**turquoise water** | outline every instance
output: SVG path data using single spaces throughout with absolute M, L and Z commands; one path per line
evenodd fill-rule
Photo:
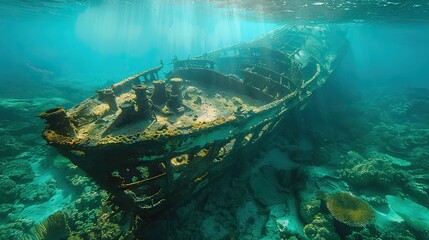
M 72 107 L 101 89 L 144 69 L 155 66 L 162 60 L 167 63 L 176 56 L 183 59 L 234 44 L 252 40 L 283 25 L 305 25 L 326 24 L 348 26 L 350 46 L 333 76 L 323 88 L 316 92 L 305 109 L 293 113 L 273 141 L 268 142 L 259 155 L 252 159 L 243 159 L 207 190 L 208 197 L 195 196 L 195 200 L 169 211 L 167 216 L 154 221 L 141 234 L 144 239 L 408 239 L 429 239 L 429 70 L 429 13 L 429 4 L 421 1 L 169 1 L 3 1 L 0 5 L 0 149 L 0 239 L 31 239 L 48 216 L 57 216 L 55 223 L 46 233 L 48 239 L 126 239 L 132 218 L 123 212 L 112 216 L 112 208 L 105 205 L 108 195 L 40 137 L 44 124 L 37 116 L 41 112 L 56 106 Z M 326 199 L 315 196 L 320 189 L 328 192 L 347 191 L 364 200 L 376 211 L 376 221 L 363 227 L 352 227 L 336 219 L 327 208 Z

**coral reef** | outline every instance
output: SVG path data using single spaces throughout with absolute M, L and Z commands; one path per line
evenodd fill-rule
M 350 184 L 356 186 L 361 187 L 374 186 L 390 188 L 407 182 L 407 177 L 403 171 L 394 168 L 392 162 L 386 159 L 385 157 L 373 156 L 367 159 L 362 156 L 357 152 L 349 151 L 346 156 L 343 156 L 343 164 L 344 168 L 338 170 L 340 177 Z
M 10 135 L 3 135 L 3 132 L 2 134 L 2 138 L 0 138 L 0 157 L 12 156 L 18 154 L 24 150 L 26 146 L 15 137 Z
M 379 142 L 380 149 L 390 154 L 409 158 L 410 155 L 414 155 L 419 152 L 420 148 L 427 149 L 429 136 L 429 132 L 427 129 L 421 128 L 421 124 L 404 123 L 398 124 L 400 123 L 390 124 L 381 123 L 375 127 L 373 132 L 367 137 L 373 139 Z
M 371 240 L 381 240 L 379 239 L 388 240 L 412 240 L 419 239 L 409 231 L 405 229 L 401 225 L 397 224 L 390 231 L 386 231 L 378 229 L 375 227 L 362 228 L 358 229 L 355 229 L 344 239 L 349 240 L 360 240 L 364 239 Z
M 35 239 L 33 229 L 41 233 L 37 239 L 61 239 L 59 235 L 50 237 L 55 226 L 52 221 L 61 214 L 57 213 L 43 221 L 43 214 L 49 214 L 57 210 L 62 210 L 62 216 L 76 216 L 70 212 L 77 211 L 75 205 L 70 203 L 84 191 L 90 181 L 67 160 L 66 162 L 58 160 L 55 165 L 51 162 L 60 154 L 45 147 L 45 143 L 40 136 L 40 130 L 44 124 L 34 116 L 47 109 L 59 105 L 66 106 L 72 104 L 69 100 L 74 98 L 74 102 L 89 94 L 94 88 L 84 89 L 69 83 L 51 83 L 46 85 L 32 79 L 27 82 L 31 85 L 37 82 L 34 88 L 22 88 L 22 82 L 12 81 L 2 87 L 3 97 L 9 94 L 11 98 L 0 98 L 0 115 L 4 118 L 0 119 L 0 159 L 0 239 Z M 94 209 L 92 221 L 86 226 L 90 229 L 106 226 L 102 229 L 106 235 L 111 233 L 110 226 L 113 230 L 115 226 L 99 224 L 102 220 L 96 221 L 97 216 L 96 212 L 101 208 L 101 198 L 96 198 L 95 202 L 89 199 L 96 195 L 86 195 L 88 199 L 79 211 L 85 211 Z M 68 236 L 71 239 L 89 239 L 84 235 L 80 233 Z M 83 219 L 67 217 L 66 221 L 70 222 L 83 221 Z M 73 185 L 69 183 L 68 179 L 77 179 Z M 114 221 L 104 216 L 103 221 Z M 67 96 L 68 100 L 56 96 Z M 123 226 L 116 222 L 116 228 Z M 74 94 L 66 94 L 72 89 Z M 16 87 L 11 91 L 11 84 Z M 61 90 L 56 87 L 63 85 Z M 35 227 L 34 222 L 40 222 Z M 102 239 L 96 236 L 92 239 Z M 100 236 L 104 234 L 97 232 Z M 104 239 L 108 239 L 105 235 Z
M 65 105 L 69 103 L 66 99 L 55 97 L 51 98 L 14 98 L 16 99 L 8 98 L 0 98 L 0 111 L 9 116 L 9 118 L 14 117 L 12 116 L 19 117 L 26 116 L 27 114 L 31 115 L 33 113 L 37 113 L 50 108 L 60 105 Z
M 46 201 L 50 199 L 54 194 L 54 192 L 56 188 L 56 184 L 55 180 L 51 179 L 47 183 L 39 182 L 32 182 L 28 184 L 25 185 L 22 189 L 19 195 L 22 200 L 31 202 L 38 201 Z
M 319 215 L 316 215 L 312 222 L 306 225 L 305 226 L 303 230 L 308 239 L 332 240 L 338 240 L 340 239 L 339 235 L 335 232 L 334 226 L 332 222 L 327 220 L 322 214 L 317 214 Z
M 130 233 L 126 233 L 129 227 L 118 224 L 118 218 L 115 222 L 110 219 L 112 212 L 107 211 L 102 208 L 97 208 L 95 211 L 86 210 L 86 213 L 76 215 L 75 213 L 69 216 L 74 220 L 70 222 L 70 226 L 71 230 L 70 237 L 77 238 L 93 240 L 100 239 L 100 240 L 119 239 L 124 239 L 120 237 L 122 237 L 130 235 Z
M 320 212 L 321 206 L 321 200 L 317 199 L 313 199 L 305 202 L 301 202 L 300 205 L 300 215 L 303 219 L 306 224 L 311 223 L 316 215 Z
M 5 204 L 0 204 L 0 219 L 6 216 L 14 210 L 13 205 L 9 203 L 3 203 Z
M 26 219 L 18 219 L 12 223 L 0 224 L 0 237 L 3 239 L 32 239 L 33 235 L 30 232 L 33 225 L 33 221 Z
M 70 228 L 70 235 L 69 239 L 107 240 L 112 239 L 122 239 L 130 236 L 130 224 L 122 219 L 127 217 L 122 213 L 115 214 L 110 207 L 106 205 L 106 203 L 108 196 L 106 192 L 98 189 L 98 188 L 94 183 L 90 183 L 88 181 L 82 181 L 85 186 L 81 195 L 76 201 L 71 204 L 64 210 L 67 215 L 69 230 Z M 81 178 L 87 178 L 82 176 L 81 176 Z
M 14 201 L 16 196 L 19 194 L 19 189 L 17 186 L 16 182 L 6 177 L 0 176 L 0 193 L 1 191 L 0 198 L 0 203 L 10 203 Z
M 2 164 L 1 168 L 0 169 L 0 175 L 4 175 L 17 182 L 24 182 L 31 181 L 34 177 L 34 172 L 30 165 L 28 161 L 22 160 L 14 160 Z
M 328 196 L 327 202 L 327 206 L 330 212 L 331 212 L 335 219 L 350 226 L 357 226 L 361 227 L 374 222 L 376 216 L 375 212 L 369 204 L 365 201 L 355 196 L 348 192 L 341 191 L 335 193 Z

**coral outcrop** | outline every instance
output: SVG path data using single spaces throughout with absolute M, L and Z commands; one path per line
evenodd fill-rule
M 303 219 L 305 223 L 311 223 L 316 215 L 320 212 L 321 200 L 317 199 L 314 199 L 310 200 L 303 202 L 300 203 L 300 215 Z
M 33 221 L 26 219 L 18 219 L 12 223 L 0 224 L 0 235 L 1 239 L 32 239 L 33 235 L 27 234 L 24 232 L 29 232 L 34 223 L 33 222 Z
M 108 196 L 106 192 L 98 189 L 98 188 L 94 183 L 90 183 L 86 180 L 81 183 L 84 184 L 83 192 L 79 198 L 65 210 L 67 215 L 68 225 L 70 230 L 69 239 L 107 240 L 112 239 L 125 239 L 126 237 L 130 237 L 130 223 L 125 221 L 121 222 L 125 216 L 121 213 L 115 214 L 110 207 L 106 205 Z
M 32 180 L 34 177 L 34 173 L 32 168 L 28 161 L 24 160 L 13 160 L 15 161 L 11 161 L 4 163 L 5 164 L 0 167 L 0 175 L 4 175 L 17 182 L 26 182 Z
M 19 193 L 19 190 L 17 186 L 16 182 L 6 177 L 0 177 L 0 193 L 1 191 L 0 198 L 0 203 L 11 203 Z
M 7 216 L 7 214 L 8 214 L 14 210 L 13 207 L 13 205 L 9 203 L 4 203 L 6 204 L 0 204 L 0 218 L 4 218 L 3 217 Z
M 333 223 L 325 218 L 322 214 L 317 214 L 319 215 L 316 215 L 312 222 L 304 226 L 304 232 L 308 239 L 328 240 L 339 240 L 340 238 L 338 234 L 335 231 Z
M 15 155 L 19 153 L 25 149 L 25 145 L 20 142 L 16 137 L 9 135 L 5 135 L 8 133 L 2 133 L 2 138 L 0 138 L 0 157 L 12 156 Z
M 389 188 L 396 185 L 396 183 L 404 183 L 408 180 L 405 179 L 406 177 L 403 172 L 394 168 L 392 162 L 387 159 L 383 157 L 375 156 L 371 156 L 367 159 L 362 156 L 358 152 L 349 151 L 346 156 L 343 157 L 344 161 L 343 162 L 344 168 L 338 170 L 340 177 L 350 184 L 356 186 L 361 187 L 372 186 L 385 187 Z
M 54 194 L 56 188 L 56 184 L 55 180 L 52 179 L 46 183 L 40 182 L 32 182 L 24 186 L 19 195 L 22 200 L 25 201 L 33 202 L 38 201 L 46 201 L 50 199 Z

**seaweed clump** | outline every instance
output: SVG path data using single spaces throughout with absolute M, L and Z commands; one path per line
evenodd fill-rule
M 362 227 L 366 225 L 374 222 L 376 216 L 375 212 L 372 208 L 367 202 L 356 196 L 348 192 L 343 191 L 339 191 L 327 197 L 327 207 L 334 217 L 337 220 L 350 226 L 357 227 Z
M 33 232 L 35 239 L 41 239 L 45 240 L 54 239 L 60 239 L 65 238 L 68 236 L 68 232 L 69 232 L 66 220 L 65 215 L 62 211 L 58 211 L 51 215 L 43 221 L 38 224 L 34 227 Z

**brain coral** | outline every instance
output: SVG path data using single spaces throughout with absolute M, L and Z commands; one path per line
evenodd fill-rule
M 339 191 L 329 196 L 327 200 L 327 206 L 329 210 L 332 214 L 337 220 L 346 224 L 350 226 L 364 226 L 375 221 L 375 212 L 367 202 L 359 198 L 348 192 L 343 191 Z

